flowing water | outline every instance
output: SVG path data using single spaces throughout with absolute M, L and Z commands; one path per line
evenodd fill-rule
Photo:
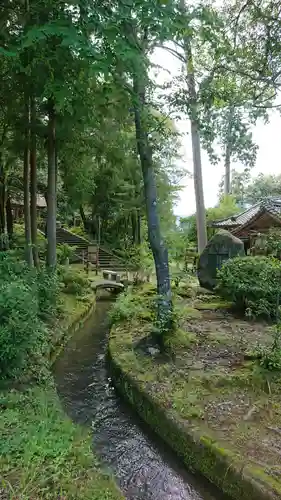
M 95 450 L 103 464 L 114 474 L 127 500 L 227 500 L 221 495 L 202 479 L 195 478 L 183 469 L 174 454 L 163 445 L 139 420 L 130 408 L 125 405 L 115 392 L 111 385 L 105 360 L 107 347 L 108 329 L 107 313 L 111 305 L 109 301 L 99 301 L 96 310 L 86 323 L 82 331 L 76 333 L 54 365 L 54 373 L 59 395 L 67 413 L 77 423 L 92 426 Z

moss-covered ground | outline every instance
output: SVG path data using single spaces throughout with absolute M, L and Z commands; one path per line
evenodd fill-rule
M 119 500 L 123 498 L 113 479 L 103 472 L 92 449 L 92 438 L 87 429 L 83 429 L 71 422 L 62 409 L 51 377 L 46 370 L 45 379 L 40 382 L 26 384 L 18 390 L 0 390 L 0 498 L 4 500 L 10 499 L 17 500 L 39 500 L 43 499 L 62 500 Z M 49 334 L 53 336 L 53 345 L 57 347 L 65 342 L 72 327 L 89 309 L 93 297 L 79 299 L 72 295 L 62 294 L 61 299 L 62 316 L 53 326 Z
M 154 349 L 144 347 L 151 331 L 152 318 L 149 314 L 150 301 L 146 297 L 144 290 L 135 292 L 135 312 L 123 319 L 115 313 L 115 321 L 110 342 L 111 355 L 118 363 L 123 372 L 129 374 L 153 401 L 188 431 L 199 433 L 204 442 L 216 447 L 222 457 L 228 457 L 229 467 L 234 460 L 241 468 L 241 472 L 244 468 L 274 495 L 267 498 L 281 498 L 281 373 L 261 370 L 256 360 L 249 359 L 257 344 L 266 345 L 271 344 L 273 326 L 236 317 L 229 311 L 229 304 L 222 302 L 219 298 L 192 287 L 191 293 L 184 289 L 184 297 L 176 296 L 175 305 L 179 318 L 179 325 L 176 331 L 167 341 L 167 354 L 163 356 Z

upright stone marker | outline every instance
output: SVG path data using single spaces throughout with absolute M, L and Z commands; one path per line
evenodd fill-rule
M 197 272 L 198 278 L 201 286 L 212 291 L 214 289 L 217 283 L 216 277 L 217 273 L 217 269 L 220 269 L 225 261 L 236 256 L 245 256 L 244 245 L 242 241 L 234 236 L 229 232 L 225 230 L 220 230 L 211 238 L 199 258 Z

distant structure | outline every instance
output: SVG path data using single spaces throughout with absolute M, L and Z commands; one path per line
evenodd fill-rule
M 281 228 L 281 199 L 272 197 L 263 200 L 237 215 L 214 221 L 209 223 L 210 226 L 217 229 L 224 229 L 229 231 L 235 236 L 243 241 L 246 254 L 253 245 L 253 243 L 259 234 L 268 232 L 268 230 L 274 227 Z

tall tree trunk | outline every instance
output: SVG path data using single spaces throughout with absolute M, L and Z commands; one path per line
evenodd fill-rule
M 7 196 L 6 207 L 6 217 L 7 231 L 9 239 L 9 242 L 11 242 L 13 235 L 13 216 L 11 203 L 11 199 L 9 195 Z
M 224 190 L 224 194 L 226 195 L 230 194 L 231 190 L 231 165 L 232 143 L 232 139 L 233 117 L 234 111 L 233 107 L 230 107 L 228 115 L 227 133 L 226 137 L 226 141 L 224 161 L 225 173 Z
M 184 42 L 184 46 L 187 68 L 187 81 L 190 100 L 190 111 L 191 133 L 193 157 L 193 171 L 196 206 L 197 235 L 198 243 L 198 252 L 201 253 L 204 249 L 207 243 L 206 212 L 205 213 L 204 195 L 202 173 L 201 149 L 197 107 L 197 97 L 195 83 L 193 62 L 191 46 L 189 37 L 185 37 Z
M 48 268 L 54 269 L 56 266 L 56 183 L 56 155 L 55 132 L 55 112 L 53 99 L 49 99 L 48 106 L 48 180 L 47 193 L 48 197 L 47 210 L 47 258 L 46 263 Z
M 153 255 L 155 265 L 157 281 L 157 289 L 159 297 L 158 306 L 158 318 L 159 332 L 157 335 L 157 341 L 163 349 L 165 336 L 170 332 L 172 325 L 172 308 L 171 291 L 169 270 L 168 253 L 160 229 L 160 222 L 157 207 L 157 194 L 155 174 L 153 166 L 152 150 L 150 146 L 147 131 L 143 119 L 143 114 L 145 110 L 145 84 L 140 71 L 134 75 L 134 91 L 136 102 L 134 109 L 135 126 L 137 146 L 141 165 L 144 184 L 144 190 L 148 228 L 148 236 Z
M 84 229 L 87 233 L 88 229 L 88 224 L 87 219 L 85 214 L 84 209 L 82 205 L 80 205 L 79 208 L 79 210 L 81 218 L 84 228 Z
M 31 128 L 30 129 L 30 203 L 31 225 L 31 234 L 33 254 L 34 263 L 37 268 L 39 267 L 39 258 L 37 242 L 37 174 L 36 151 L 36 106 L 34 96 L 32 95 L 30 102 Z
M 137 212 L 137 244 L 140 245 L 141 243 L 141 216 L 139 210 Z
M 23 168 L 24 197 L 24 215 L 25 237 L 25 251 L 27 264 L 31 267 L 33 266 L 32 240 L 31 237 L 31 226 L 30 203 L 30 174 L 29 170 L 30 148 L 30 111 L 28 90 L 25 90 L 24 102 L 25 110 L 25 115 L 24 119 L 25 123 L 25 138 Z
M 226 145 L 225 154 L 225 160 L 224 164 L 225 170 L 224 192 L 225 196 L 226 195 L 230 194 L 231 184 L 230 170 L 231 154 L 231 149 L 229 141 Z
M 24 187 L 23 185 L 24 199 L 24 215 L 25 237 L 25 254 L 27 263 L 31 268 L 33 265 L 32 241 L 31 239 L 31 227 L 30 204 L 30 174 L 29 169 L 30 147 L 30 106 L 29 79 L 26 74 L 24 77 L 24 135 L 25 141 L 24 146 L 23 169 L 23 179 Z M 26 12 L 25 30 L 26 32 L 29 22 L 29 0 L 25 0 L 25 14 Z M 28 67 L 29 61 L 29 53 L 27 48 L 24 54 L 24 63 L 25 67 Z
M 5 208 L 5 181 L 4 168 L 0 157 L 0 209 L 0 226 L 1 242 L 5 241 L 4 240 L 5 231 L 6 227 L 5 218 L 5 212 L 4 214 Z M 2 249 L 2 244 L 1 247 Z

